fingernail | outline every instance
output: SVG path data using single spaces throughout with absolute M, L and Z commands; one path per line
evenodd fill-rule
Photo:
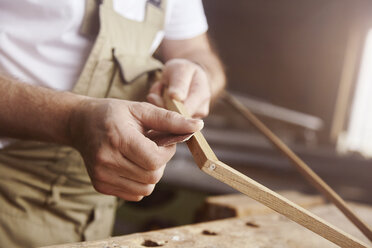
M 194 124 L 196 124 L 199 128 L 200 131 L 204 126 L 204 121 L 200 119 L 188 118 L 187 120 L 193 123 Z

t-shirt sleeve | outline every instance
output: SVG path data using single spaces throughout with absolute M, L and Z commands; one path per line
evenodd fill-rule
M 169 2 L 165 24 L 164 34 L 166 39 L 171 39 L 176 40 L 187 39 L 195 37 L 206 32 L 208 28 L 208 26 L 203 7 L 202 0 L 168 0 Z

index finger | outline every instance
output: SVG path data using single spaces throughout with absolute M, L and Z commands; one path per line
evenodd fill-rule
M 168 68 L 166 68 L 164 72 L 165 76 L 164 80 L 168 81 L 164 83 L 169 86 L 168 87 L 168 91 L 171 97 L 175 99 L 180 101 L 184 101 L 189 93 L 189 90 L 192 79 L 195 72 L 195 68 L 187 64 L 185 65 L 179 64 L 181 65 L 177 65 L 177 70 L 169 71 L 174 67 Z
M 123 156 L 124 156 L 131 161 L 146 170 L 155 170 L 159 168 L 168 162 L 175 152 L 175 145 L 165 146 L 159 146 L 149 138 L 145 137 L 142 133 L 137 130 L 133 130 L 133 131 L 127 138 L 126 143 L 122 150 Z

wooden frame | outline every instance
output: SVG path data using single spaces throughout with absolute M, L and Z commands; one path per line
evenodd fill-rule
M 219 161 L 207 142 L 201 132 L 196 132 L 192 138 L 186 142 L 199 168 L 213 177 L 225 183 L 281 214 L 334 243 L 342 247 L 368 247 L 366 244 L 328 223 L 305 209 L 290 201 L 248 177 Z M 190 117 L 186 110 L 181 102 L 172 99 L 165 93 L 164 97 L 167 109 L 175 111 L 185 116 Z

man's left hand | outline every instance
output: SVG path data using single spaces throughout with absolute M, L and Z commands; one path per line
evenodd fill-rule
M 171 59 L 164 65 L 162 78 L 152 86 L 146 99 L 151 103 L 160 107 L 164 107 L 164 103 L 162 95 L 163 89 L 167 87 L 171 97 L 179 101 L 183 102 L 190 115 L 195 118 L 202 118 L 208 115 L 211 97 L 211 91 L 207 74 L 201 66 L 186 59 Z

